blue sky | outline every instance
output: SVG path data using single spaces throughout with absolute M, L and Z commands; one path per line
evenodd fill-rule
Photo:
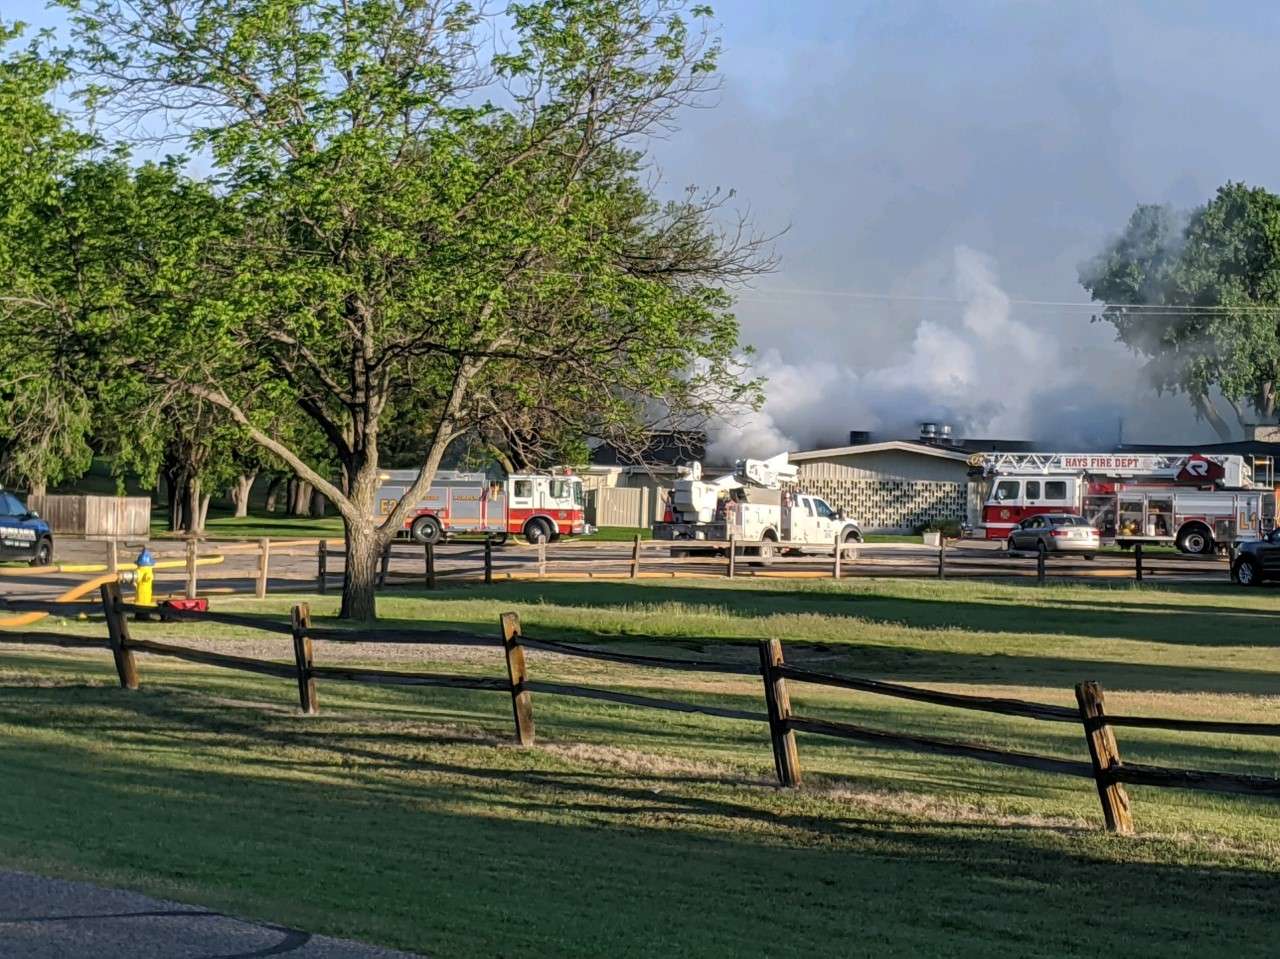
M 777 245 L 783 266 L 743 295 L 739 309 L 748 339 L 762 349 L 765 370 L 789 388 L 773 391 L 767 415 L 731 437 L 741 443 L 812 445 L 858 427 L 902 432 L 917 418 L 950 418 L 972 433 L 1033 435 L 1059 441 L 1113 438 L 1122 418 L 1127 440 L 1175 441 L 1209 437 L 1181 399 L 1152 397 L 1134 362 L 1085 311 L 1004 302 L 1001 298 L 1080 302 L 1075 267 L 1120 228 L 1136 202 L 1201 203 L 1228 178 L 1280 189 L 1274 160 L 1280 153 L 1280 113 L 1274 109 L 1280 8 L 1272 4 L 1007 0 L 979 2 L 722 0 L 714 5 L 722 28 L 724 85 L 714 109 L 689 111 L 678 134 L 652 148 L 670 189 L 689 184 L 730 187 L 763 231 L 786 230 Z M 33 0 L 3 0 L 3 16 L 42 25 L 61 21 Z

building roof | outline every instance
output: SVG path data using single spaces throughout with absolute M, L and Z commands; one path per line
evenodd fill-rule
M 908 441 L 895 440 L 882 442 L 862 444 L 850 446 L 793 452 L 789 454 L 790 461 L 797 462 L 871 453 L 893 451 L 936 457 L 961 462 L 967 462 L 968 454 L 962 450 Z
M 636 449 L 622 449 L 608 441 L 601 442 L 590 451 L 589 462 L 595 465 L 610 466 L 674 466 L 702 460 L 705 454 L 706 434 L 695 430 L 684 431 L 672 430 L 668 431 L 654 431 L 649 434 L 643 447 Z

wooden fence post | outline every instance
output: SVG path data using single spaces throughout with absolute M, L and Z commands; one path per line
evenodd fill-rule
M 519 616 L 516 612 L 502 614 L 500 622 L 512 698 L 517 742 L 523 746 L 533 746 L 535 737 L 531 693 L 525 687 L 528 677 L 523 648 L 518 644 L 521 631 Z
M 537 574 L 540 579 L 545 577 L 546 573 L 546 544 L 544 540 L 537 544 Z
M 259 565 L 256 586 L 256 598 L 261 599 L 266 598 L 267 592 L 269 571 L 270 543 L 269 538 L 260 538 L 259 543 Z
M 1045 551 L 1041 550 L 1037 552 L 1037 582 L 1042 585 L 1045 581 L 1046 575 L 1046 555 Z
M 493 580 L 492 545 L 492 538 L 486 533 L 484 545 L 484 583 L 487 585 L 492 584 Z
M 378 588 L 385 588 L 387 581 L 391 556 L 392 545 L 389 541 L 383 550 L 380 561 L 379 573 L 377 583 Z
M 323 538 L 318 542 L 317 553 L 317 592 L 320 594 L 325 594 L 327 586 L 327 543 Z
M 731 532 L 728 539 L 728 548 L 727 577 L 731 579 L 735 577 L 736 569 L 736 560 L 737 550 L 735 534 Z
M 1141 541 L 1134 544 L 1135 572 L 1135 576 L 1136 582 L 1142 583 L 1144 576 L 1143 563 L 1143 545 Z
M 301 711 L 308 715 L 318 715 L 318 706 L 313 668 L 313 648 L 311 638 L 307 635 L 311 624 L 308 604 L 299 604 L 292 608 L 291 619 L 294 651 Z
M 776 668 L 784 663 L 781 642 L 776 639 L 760 640 L 759 651 L 776 773 L 782 786 L 791 787 L 801 785 L 801 775 L 794 733 L 787 724 L 792 714 L 790 701 L 785 679 L 777 674 Z
M 840 580 L 842 573 L 842 556 L 843 550 L 842 533 L 837 533 L 834 544 L 833 579 Z
M 634 535 L 631 561 L 630 568 L 630 578 L 634 579 L 638 578 L 640 567 L 641 539 L 640 533 Z
M 122 612 L 120 591 L 118 582 L 112 581 L 101 586 L 100 591 L 108 632 L 109 642 L 121 687 L 127 689 L 136 690 L 140 684 L 133 652 L 128 646 L 130 638 L 127 619 Z
M 187 541 L 186 548 L 186 581 L 185 594 L 187 599 L 194 599 L 198 591 L 197 540 L 193 534 Z
M 1112 729 L 1105 721 L 1103 690 L 1097 682 L 1086 682 L 1076 685 L 1075 689 L 1097 787 L 1103 810 L 1106 828 L 1110 832 L 1127 835 L 1133 833 L 1131 804 L 1126 791 L 1121 783 L 1113 781 L 1112 772 L 1121 762 L 1117 743 Z
M 107 545 L 107 565 L 109 573 L 114 574 L 118 573 L 119 560 L 118 541 L 114 538 L 108 540 Z
M 424 570 L 426 588 L 430 590 L 435 588 L 436 584 L 435 571 L 434 544 L 429 542 L 424 544 L 424 561 L 425 565 Z
M 938 579 L 942 580 L 946 578 L 946 543 L 945 534 L 940 534 L 939 541 L 938 556 L 937 575 Z

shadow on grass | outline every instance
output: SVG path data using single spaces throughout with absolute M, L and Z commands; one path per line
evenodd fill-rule
M 1135 956 L 1237 955 L 1270 948 L 1276 875 L 1261 863 L 1157 862 L 1172 852 L 1156 842 L 1119 843 L 1097 833 L 916 821 L 845 806 L 818 804 L 812 796 L 675 775 L 647 775 L 643 787 L 626 776 L 572 768 L 536 750 L 492 749 L 460 756 L 460 744 L 422 740 L 396 757 L 366 754 L 364 730 L 336 736 L 318 720 L 280 720 L 229 707 L 211 711 L 162 693 L 126 697 L 108 691 L 8 689 L 0 703 L 0 719 L 11 732 L 0 744 L 6 778 L 0 857 L 54 871 L 88 874 L 237 913 L 440 955 L 756 955 L 765 941 L 778 957 L 849 954 L 854 941 L 876 956 L 1021 954 L 1093 956 L 1097 941 L 1078 932 L 1105 889 L 1109 936 Z M 94 734 L 105 709 L 116 722 L 105 737 Z
M 1276 646 L 1280 611 L 1248 609 L 1231 604 L 1232 591 L 1213 588 L 1163 589 L 1159 592 L 1222 597 L 1222 604 L 1128 603 L 1128 591 L 1098 586 L 1096 598 L 1059 598 L 1036 593 L 1036 587 L 1026 587 L 1028 604 L 983 601 L 958 598 L 940 589 L 937 597 L 896 595 L 890 592 L 858 591 L 715 588 L 599 582 L 590 584 L 526 583 L 433 592 L 408 590 L 396 593 L 396 598 L 508 599 L 514 603 L 551 605 L 574 608 L 629 607 L 640 609 L 672 603 L 746 619 L 796 613 L 852 618 L 919 629 L 955 628 L 986 633 L 1054 634 L 1194 645 Z
M 1249 695 L 1275 695 L 1276 672 L 1228 667 L 1154 663 L 1123 659 L 1123 649 L 1117 649 L 1115 660 L 1069 654 L 1069 648 L 1060 648 L 1063 655 L 965 651 L 930 646 L 926 639 L 909 646 L 905 640 L 895 645 L 854 640 L 825 643 L 781 636 L 788 661 L 795 665 L 882 680 L 1046 687 L 1068 692 L 1080 681 L 1098 681 L 1106 688 L 1163 692 L 1227 693 Z M 524 629 L 526 636 L 608 647 L 627 646 L 626 652 L 758 664 L 758 637 L 708 636 L 691 635 L 672 637 L 602 634 L 585 628 L 541 627 L 527 619 Z M 485 634 L 473 621 L 432 620 L 428 628 Z M 383 619 L 380 625 L 409 628 L 425 626 L 421 621 Z M 323 662 L 323 648 L 317 644 L 317 663 Z M 500 653 L 495 650 L 495 668 L 500 667 Z M 539 656 L 555 656 L 551 653 L 535 653 Z M 424 658 L 431 654 L 424 646 Z

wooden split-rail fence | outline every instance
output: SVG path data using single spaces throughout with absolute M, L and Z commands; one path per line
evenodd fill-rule
M 870 564 L 858 554 L 865 544 L 836 540 L 825 554 L 786 554 L 776 541 L 754 540 L 696 541 L 643 540 L 638 535 L 630 542 L 507 545 L 501 548 L 489 537 L 481 543 L 420 544 L 398 541 L 387 545 L 380 558 L 377 588 L 399 583 L 434 589 L 441 581 L 473 579 L 489 584 L 505 573 L 538 578 L 584 575 L 593 578 L 638 578 L 656 571 L 661 575 L 721 575 L 727 578 L 756 574 L 763 567 L 791 567 L 812 575 L 841 579 L 861 571 L 892 577 L 907 567 L 894 560 L 877 559 Z M 914 576 L 928 575 L 945 580 L 949 575 L 1034 577 L 1043 585 L 1061 560 L 1081 559 L 1070 555 L 988 553 L 955 558 L 954 546 L 943 540 L 934 548 L 935 560 L 914 552 L 907 563 Z M 1184 575 L 1205 570 L 1191 567 L 1188 559 L 1174 559 L 1161 564 L 1145 554 L 1140 543 L 1131 552 L 1133 577 L 1137 583 L 1152 575 Z M 316 590 L 323 595 L 342 570 L 334 563 L 345 561 L 345 551 L 322 540 L 316 545 Z M 496 561 L 501 555 L 534 553 L 534 562 L 501 570 Z M 390 569 L 393 558 L 422 561 L 421 574 Z M 438 561 L 446 558 L 452 563 L 473 559 L 473 565 L 453 565 L 447 570 L 437 570 Z M 1068 574 L 1091 571 L 1092 563 L 1060 569 Z M 627 547 L 627 556 L 617 556 L 618 549 Z M 590 572 L 581 572 L 588 556 Z M 595 554 L 602 550 L 615 554 L 602 557 Z M 1217 565 L 1210 572 L 1220 575 Z M 1122 572 L 1112 566 L 1107 572 Z
M 1172 731 L 1280 737 L 1280 724 L 1120 715 L 1106 712 L 1103 689 L 1094 681 L 1075 685 L 1076 708 L 1023 700 L 947 692 L 878 680 L 816 671 L 787 664 L 779 639 L 760 640 L 758 664 L 633 654 L 526 636 L 516 613 L 502 614 L 496 635 L 428 628 L 355 630 L 313 625 L 307 604 L 295 605 L 289 623 L 236 613 L 159 610 L 124 603 L 116 583 L 101 586 L 101 601 L 107 629 L 106 639 L 48 632 L 0 632 L 0 642 L 110 649 L 122 688 L 140 688 L 137 654 L 144 653 L 296 681 L 301 711 L 312 716 L 319 711 L 319 682 L 332 680 L 380 685 L 444 687 L 501 693 L 510 696 L 516 741 L 526 747 L 535 742 L 533 693 L 580 697 L 633 706 L 762 723 L 767 726 L 778 780 L 785 787 L 800 787 L 802 774 L 797 732 L 1091 779 L 1096 786 L 1107 831 L 1123 834 L 1133 833 L 1133 809 L 1125 786 L 1131 784 L 1280 798 L 1280 778 L 1175 768 L 1123 761 L 1115 732 L 1116 728 L 1146 728 Z M 1013 751 L 971 741 L 903 733 L 805 715 L 792 701 L 792 686 L 815 685 L 985 713 L 1080 726 L 1088 760 Z M 764 711 L 665 699 L 590 686 L 537 680 L 532 676 L 524 652 L 529 650 L 645 668 L 761 677 Z M 315 640 L 353 644 L 370 643 L 486 646 L 502 649 L 506 675 L 493 677 L 317 664 L 314 647 Z M 163 615 L 167 620 L 220 623 L 287 635 L 292 641 L 293 663 L 275 662 L 132 637 L 129 615 L 147 618 Z M 42 603 L 12 603 L 16 608 L 37 608 Z

